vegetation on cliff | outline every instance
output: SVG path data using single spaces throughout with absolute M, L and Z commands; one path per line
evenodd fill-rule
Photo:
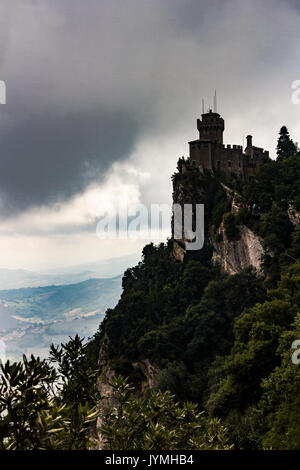
M 117 306 L 109 311 L 90 345 L 90 350 L 96 354 L 105 336 L 109 339 L 107 346 L 110 367 L 119 374 L 130 377 L 138 394 L 145 377 L 132 366 L 133 362 L 147 359 L 161 370 L 158 388 L 162 391 L 170 390 L 180 402 L 191 400 L 204 410 L 206 419 L 220 418 L 229 430 L 230 439 L 238 449 L 260 449 L 265 448 L 300 449 L 300 417 L 299 412 L 300 368 L 291 361 L 293 341 L 300 338 L 299 323 L 300 251 L 299 224 L 293 223 L 289 215 L 289 207 L 299 211 L 300 156 L 296 155 L 268 162 L 255 179 L 247 185 L 243 185 L 233 177 L 231 182 L 222 175 L 214 175 L 193 170 L 182 172 L 183 162 L 179 162 L 178 170 L 173 177 L 175 203 L 205 203 L 206 241 L 204 248 L 198 252 L 187 252 L 182 263 L 172 257 L 173 241 L 158 246 L 148 245 L 143 249 L 143 260 L 139 265 L 126 271 L 123 280 L 123 293 Z M 212 236 L 218 243 L 218 227 L 223 222 L 229 238 L 239 237 L 239 226 L 245 225 L 261 237 L 264 250 L 262 261 L 262 275 L 258 276 L 251 268 L 233 275 L 228 274 L 212 263 Z M 232 203 L 237 199 L 241 202 L 239 210 L 232 210 Z
M 86 346 L 78 336 L 60 348 L 52 347 L 48 362 L 32 357 L 19 363 L 1 365 L 0 384 L 0 449 L 84 449 L 94 447 L 97 436 L 95 424 L 103 397 L 99 396 L 96 377 L 100 374 L 98 359 L 99 351 L 105 344 L 105 360 L 100 358 L 100 369 L 109 369 L 114 377 L 109 384 L 118 403 L 105 414 L 99 430 L 106 449 L 300 449 L 300 366 L 291 360 L 294 340 L 300 340 L 300 228 L 299 219 L 300 199 L 300 156 L 287 154 L 291 144 L 285 134 L 278 144 L 278 160 L 268 162 L 247 186 L 235 178 L 193 169 L 183 172 L 184 162 L 180 160 L 174 176 L 174 203 L 205 203 L 205 244 L 202 250 L 186 252 L 182 262 L 175 260 L 173 239 L 154 247 L 152 243 L 144 247 L 142 262 L 126 271 L 123 278 L 123 291 L 116 308 L 108 310 L 97 332 Z M 251 266 L 231 276 L 211 261 L 215 243 L 223 243 L 219 229 L 222 224 L 229 242 L 238 239 L 241 225 L 246 226 L 261 238 L 264 250 L 260 275 Z M 147 378 L 136 365 L 147 362 L 158 372 L 155 390 L 147 388 Z

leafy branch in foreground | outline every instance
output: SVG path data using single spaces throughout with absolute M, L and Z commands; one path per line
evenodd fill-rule
M 77 336 L 59 348 L 51 347 L 49 360 L 42 360 L 33 356 L 28 359 L 24 355 L 22 361 L 15 363 L 6 362 L 0 366 L 0 450 L 19 449 L 27 450 L 36 449 L 86 449 L 93 446 L 95 431 L 92 425 L 96 420 L 98 414 L 96 406 L 99 398 L 96 379 L 97 371 L 88 361 L 83 340 Z
M 217 418 L 207 421 L 204 416 L 203 412 L 199 412 L 195 404 L 186 401 L 182 406 L 176 402 L 170 392 L 152 391 L 148 398 L 137 398 L 133 388 L 129 385 L 128 381 L 121 376 L 116 376 L 108 383 L 112 388 L 112 396 L 117 405 L 108 409 L 107 413 L 99 430 L 105 440 L 105 449 L 112 450 L 206 450 L 210 449 L 219 450 L 230 450 L 231 446 L 228 441 L 226 429 Z

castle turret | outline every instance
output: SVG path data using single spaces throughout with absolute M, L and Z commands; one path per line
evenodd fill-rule
M 197 128 L 199 132 L 199 139 L 202 141 L 208 141 L 220 144 L 224 144 L 223 143 L 224 121 L 218 113 L 212 112 L 211 110 L 207 113 L 202 114 L 202 120 L 197 119 Z
M 247 141 L 247 147 L 252 147 L 252 137 L 251 135 L 247 135 L 246 139 Z

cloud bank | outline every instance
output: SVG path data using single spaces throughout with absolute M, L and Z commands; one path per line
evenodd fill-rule
M 0 8 L 0 78 L 7 84 L 7 104 L 0 108 L 0 245 L 7 246 L 8 237 L 15 237 L 14 249 L 7 249 L 3 264 L 14 266 L 19 263 L 22 248 L 38 238 L 40 246 L 48 246 L 37 255 L 33 252 L 22 258 L 22 264 L 28 266 L 39 257 L 40 263 L 57 262 L 63 254 L 62 242 L 78 236 L 85 254 L 95 232 L 96 206 L 100 207 L 122 195 L 147 204 L 170 202 L 171 192 L 170 177 L 175 168 L 178 157 L 187 153 L 187 141 L 197 137 L 195 121 L 201 113 L 202 97 L 206 98 L 206 106 L 211 105 L 214 89 L 218 89 L 218 110 L 225 119 L 225 142 L 240 144 L 249 132 L 254 135 L 254 144 L 270 150 L 273 157 L 279 128 L 285 123 L 296 141 L 300 131 L 299 108 L 291 103 L 291 82 L 300 78 L 298 44 L 299 2 L 227 0 L 200 1 L 196 0 L 91 0 L 85 3 L 80 0 L 2 0 Z M 103 256 L 103 246 L 93 241 L 94 257 Z

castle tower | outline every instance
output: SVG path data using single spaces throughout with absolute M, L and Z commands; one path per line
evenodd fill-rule
M 247 146 L 244 153 L 242 145 L 223 145 L 223 134 L 225 126 L 223 118 L 216 112 L 210 111 L 202 114 L 201 119 L 197 119 L 197 128 L 199 132 L 199 139 L 189 142 L 189 157 L 188 164 L 202 171 L 206 169 L 213 173 L 216 171 L 224 173 L 230 176 L 235 175 L 247 182 L 258 172 L 260 168 L 269 158 L 268 152 L 258 147 L 253 146 L 251 134 L 247 136 Z
M 224 121 L 219 114 L 210 110 L 208 113 L 202 114 L 202 120 L 197 119 L 197 128 L 199 132 L 199 141 L 208 141 L 213 142 L 219 144 L 223 144 Z
M 253 146 L 252 141 L 252 137 L 251 135 L 247 135 L 246 140 L 247 140 L 247 144 L 246 148 L 249 148 Z

